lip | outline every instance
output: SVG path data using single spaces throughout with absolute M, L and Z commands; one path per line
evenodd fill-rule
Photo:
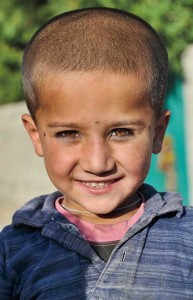
M 110 192 L 114 187 L 121 179 L 122 178 L 117 178 L 119 179 L 103 180 L 88 180 L 90 181 L 82 180 L 77 180 L 77 182 L 81 188 L 85 190 L 87 192 L 96 195 L 101 195 Z

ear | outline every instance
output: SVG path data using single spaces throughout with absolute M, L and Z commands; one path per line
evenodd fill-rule
M 161 151 L 162 147 L 162 145 L 164 137 L 169 121 L 171 114 L 172 113 L 168 110 L 166 110 L 162 112 L 160 117 L 159 118 L 155 127 L 153 143 L 153 148 L 152 152 L 155 154 L 157 154 Z
M 28 133 L 31 140 L 34 146 L 35 151 L 37 155 L 41 157 L 43 156 L 43 152 L 41 142 L 39 133 L 36 125 L 34 121 L 30 115 L 26 114 L 22 115 L 22 120 L 25 128 Z

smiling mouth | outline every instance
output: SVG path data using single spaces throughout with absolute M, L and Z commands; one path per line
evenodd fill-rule
M 116 180 L 111 180 L 102 182 L 101 180 L 101 182 L 91 181 L 90 182 L 86 181 L 81 181 L 82 184 L 87 187 L 95 189 L 99 189 L 107 187 L 117 181 L 118 181 L 118 179 Z

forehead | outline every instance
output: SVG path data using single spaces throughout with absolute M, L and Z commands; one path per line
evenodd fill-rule
M 63 114 L 68 114 L 68 117 L 74 118 L 77 112 L 81 117 L 86 117 L 89 112 L 95 115 L 99 113 L 113 114 L 118 112 L 123 113 L 127 111 L 137 110 L 142 107 L 150 107 L 149 101 L 145 85 L 141 79 L 135 74 L 131 74 L 127 75 L 111 73 L 109 72 L 94 71 L 92 72 L 68 72 L 60 74 L 49 74 L 44 80 L 44 84 L 39 92 L 41 105 L 39 111 L 43 113 L 56 114 L 58 115 Z M 100 118 L 98 117 L 96 123 Z
M 82 96 L 87 96 L 88 94 L 89 98 L 94 98 L 95 94 L 99 95 L 108 94 L 108 98 L 119 96 L 116 100 L 119 100 L 120 96 L 126 96 L 124 97 L 135 96 L 139 100 L 145 97 L 144 101 L 147 100 L 147 86 L 143 79 L 137 74 L 122 74 L 107 72 L 98 71 L 80 72 L 75 72 L 67 72 L 58 74 L 53 72 L 49 74 L 42 80 L 40 84 L 37 84 L 37 89 L 40 97 L 44 104 L 46 105 L 53 96 L 53 94 L 57 97 L 64 94 L 68 97 L 72 97 L 77 95 Z M 92 94 L 93 90 L 96 93 Z

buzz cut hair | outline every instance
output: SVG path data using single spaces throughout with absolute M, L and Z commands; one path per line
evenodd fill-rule
M 27 45 L 23 57 L 22 69 L 23 79 L 23 88 L 27 106 L 32 117 L 35 119 L 35 115 L 38 109 L 43 105 L 39 96 L 44 85 L 44 81 L 50 73 L 62 74 L 62 72 L 75 71 L 104 71 L 113 72 L 119 74 L 125 74 L 134 73 L 144 81 L 149 103 L 156 114 L 160 113 L 164 103 L 167 86 L 168 70 L 168 58 L 167 51 L 159 35 L 149 24 L 139 17 L 131 13 L 117 9 L 100 7 L 101 8 L 89 8 L 76 10 L 63 13 L 54 17 L 47 22 L 36 32 Z

